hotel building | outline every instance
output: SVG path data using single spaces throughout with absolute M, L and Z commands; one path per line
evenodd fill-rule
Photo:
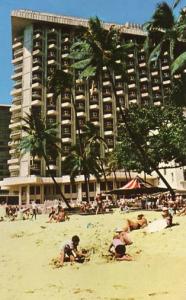
M 11 157 L 8 161 L 9 165 L 10 177 L 5 179 L 1 184 L 10 190 L 19 192 L 19 202 L 28 203 L 33 199 L 42 202 L 46 199 L 52 199 L 57 197 L 51 180 L 48 176 L 44 161 L 37 158 L 33 159 L 29 154 L 19 156 L 15 148 L 23 135 L 21 128 L 22 124 L 21 118 L 32 110 L 39 111 L 51 122 L 59 123 L 58 135 L 62 140 L 63 153 L 54 161 L 50 160 L 50 167 L 68 199 L 81 199 L 84 195 L 85 189 L 82 176 L 78 177 L 75 185 L 70 185 L 69 176 L 62 176 L 61 163 L 76 140 L 75 118 L 69 91 L 65 89 L 56 101 L 47 87 L 47 80 L 51 73 L 57 69 L 67 70 L 70 64 L 69 51 L 74 39 L 79 32 L 81 26 L 87 27 L 88 21 L 83 19 L 36 12 L 25 10 L 12 11 L 12 31 L 13 71 L 12 80 L 14 81 L 12 93 L 11 120 L 9 127 L 11 131 L 9 144 Z M 117 93 L 123 105 L 128 106 L 132 103 L 161 105 L 164 99 L 169 93 L 171 84 L 168 52 L 164 53 L 159 64 L 148 67 L 146 55 L 142 47 L 145 35 L 140 25 L 128 24 L 119 26 L 123 34 L 123 41 L 134 41 L 140 45 L 139 49 L 132 50 L 128 55 L 127 66 L 128 82 L 122 82 L 120 74 L 115 74 Z M 94 80 L 97 85 L 91 93 L 92 81 L 86 82 L 78 79 L 78 74 L 75 74 L 74 96 L 80 128 L 88 120 L 100 128 L 100 134 L 108 144 L 108 151 L 112 151 L 116 142 L 117 130 L 117 125 L 120 121 L 120 115 L 113 96 L 111 85 L 106 68 L 103 68 L 102 77 Z M 97 191 L 105 190 L 105 182 L 97 183 L 91 176 L 90 183 L 90 193 L 92 198 Z M 183 170 L 179 169 L 175 178 L 171 173 L 167 176 L 172 181 L 177 180 L 177 187 L 183 190 Z M 122 172 L 118 172 L 119 185 L 125 184 L 126 178 Z M 109 179 L 109 188 L 113 188 L 113 179 L 111 175 Z M 104 23 L 106 29 L 112 24 Z

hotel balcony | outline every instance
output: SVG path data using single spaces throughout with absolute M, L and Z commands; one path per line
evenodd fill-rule
M 77 117 L 79 118 L 84 117 L 85 118 L 86 117 L 86 113 L 84 112 L 77 112 Z
M 14 50 L 13 54 L 14 58 L 17 58 L 21 56 L 22 58 L 23 56 L 23 48 L 15 50 Z
M 10 164 L 9 169 L 10 173 L 12 171 L 18 171 L 20 168 L 19 163 L 18 165 L 14 164 L 16 165 L 11 165 Z
M 90 110 L 99 110 L 99 105 L 97 104 L 91 104 L 89 107 Z
M 152 89 L 154 91 L 159 91 L 160 89 L 160 87 L 158 86 L 153 86 Z
M 42 66 L 38 65 L 39 66 L 35 66 L 32 68 L 32 72 L 40 72 L 40 74 L 43 70 Z
M 149 93 L 147 92 L 145 93 L 141 93 L 141 97 L 144 98 L 149 96 Z
M 122 78 L 122 76 L 120 75 L 115 75 L 115 79 L 117 80 L 121 80 Z
M 10 141 L 9 143 L 8 141 L 8 145 L 11 149 L 12 148 L 16 149 L 18 144 L 20 143 L 17 141 Z
M 11 91 L 11 95 L 14 96 L 21 95 L 22 93 L 22 88 L 18 88 L 20 89 L 14 89 Z
M 42 59 L 37 57 L 33 59 L 33 64 L 34 68 L 36 66 L 42 66 Z
M 155 72 L 151 72 L 151 76 L 159 76 L 159 72 L 157 71 L 153 71 Z
M 77 100 L 84 100 L 85 99 L 85 95 L 81 94 L 82 95 L 78 95 L 74 98 Z
M 38 83 L 36 82 L 41 83 L 42 81 L 42 79 L 40 74 L 36 73 L 35 72 L 32 76 L 32 83 Z
M 13 59 L 12 58 L 12 63 L 16 65 L 17 64 L 18 64 L 23 61 L 23 56 L 19 56 L 21 57 L 17 57 Z
M 98 121 L 92 121 L 92 125 L 93 124 L 97 127 L 101 126 L 100 125 L 100 122 Z
M 10 152 L 9 153 L 10 155 L 15 154 L 16 150 L 17 149 L 12 149 L 8 151 Z
M 130 99 L 129 102 L 129 104 L 137 104 L 138 100 L 137 102 L 137 99 Z
M 107 86 L 111 86 L 111 82 L 109 81 L 103 81 L 103 87 Z
M 164 80 L 163 83 L 163 85 L 166 85 L 171 84 L 171 81 L 169 80 Z
M 33 40 L 42 40 L 43 39 L 42 32 L 35 33 L 34 31 Z
M 47 111 L 47 116 L 57 116 L 57 114 L 58 114 L 56 110 L 52 109 L 51 109 Z
M 10 112 L 19 111 L 20 111 L 22 106 L 21 107 L 21 103 L 19 100 L 19 105 L 12 105 L 10 108 Z
M 148 78 L 146 77 L 144 77 L 140 79 L 140 82 L 144 82 L 148 81 Z
M 19 159 L 17 158 L 12 158 L 7 161 L 8 165 L 10 165 L 14 164 L 14 165 L 19 163 Z
M 33 58 L 42 56 L 43 55 L 43 51 L 42 53 L 41 49 L 37 49 L 33 51 Z
M 22 124 L 21 120 L 20 119 L 16 120 L 15 118 L 14 122 L 9 125 L 9 129 L 13 129 L 21 126 Z
M 64 59 L 65 58 L 67 58 L 69 57 L 69 53 L 64 53 L 60 56 Z
M 169 70 L 169 66 L 167 64 L 166 66 L 162 66 L 161 70 L 162 68 L 162 71 L 167 70 Z
M 61 125 L 71 125 L 72 121 L 71 123 L 71 119 L 64 119 L 66 120 L 61 120 Z
M 32 100 L 31 102 L 31 106 L 41 106 L 42 103 L 41 100 Z
M 147 67 L 146 66 L 146 62 L 141 63 L 139 64 L 139 68 Z
M 127 70 L 127 73 L 130 74 L 135 72 L 135 69 L 133 68 L 131 68 Z
M 12 47 L 14 50 L 20 48 L 24 47 L 23 46 L 22 41 L 15 41 L 12 46 Z
M 112 97 L 104 97 L 103 100 L 103 102 L 110 102 L 111 103 L 112 101 Z
M 32 92 L 32 100 L 41 100 L 42 96 L 41 91 L 36 91 L 38 90 Z
M 11 77 L 12 80 L 15 80 L 23 78 L 22 77 L 22 72 L 18 72 L 20 73 L 14 73 Z
M 62 142 L 65 143 L 71 143 L 72 141 L 71 137 L 62 137 Z
M 113 136 L 113 134 L 114 134 L 112 130 L 109 130 L 105 129 L 104 134 L 104 136 Z
M 14 140 L 16 140 L 20 138 L 21 136 L 21 130 L 17 130 L 13 131 L 10 135 L 10 138 Z
M 13 87 L 16 89 L 18 89 L 22 87 L 22 80 L 17 80 L 16 82 L 15 80 Z
M 22 73 L 23 64 L 21 63 L 22 64 L 15 65 L 14 68 L 14 72 L 18 73 L 21 72 Z
M 37 50 L 41 50 L 42 48 L 42 42 L 40 41 L 36 41 L 33 45 L 33 49 L 34 51 Z
M 106 119 L 112 119 L 113 118 L 113 114 L 111 113 L 107 113 L 103 115 L 103 118 Z
M 136 84 L 134 83 L 132 84 L 128 84 L 128 89 L 136 89 Z
M 61 107 L 64 108 L 71 108 L 72 106 L 70 102 L 63 102 L 65 103 L 61 103 Z
M 116 91 L 116 94 L 119 95 L 124 95 L 124 90 L 120 90 Z
M 40 82 L 34 82 L 36 83 L 32 83 L 32 89 L 39 90 L 43 87 L 42 86 Z

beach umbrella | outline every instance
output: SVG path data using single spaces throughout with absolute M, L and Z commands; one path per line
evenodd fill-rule
M 135 178 L 130 181 L 122 187 L 118 189 L 112 190 L 106 193 L 111 194 L 118 194 L 127 196 L 136 195 L 149 194 L 153 194 L 159 192 L 164 192 L 168 190 L 169 189 L 155 186 L 143 180 L 141 177 L 137 176 Z

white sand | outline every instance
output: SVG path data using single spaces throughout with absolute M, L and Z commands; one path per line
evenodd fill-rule
M 68 222 L 50 224 L 46 223 L 47 216 L 38 216 L 37 221 L 0 222 L 0 300 L 68 300 L 72 299 L 93 300 L 97 299 L 112 300 L 140 300 L 144 299 L 163 300 L 186 300 L 186 278 L 185 274 L 186 258 L 185 252 L 186 246 L 186 217 L 177 217 L 173 220 L 181 225 L 155 233 L 144 233 L 142 229 L 131 233 L 133 243 L 126 251 L 135 257 L 135 261 L 125 262 L 108 261 L 102 254 L 106 254 L 113 235 L 113 229 L 118 226 L 122 226 L 125 218 L 134 218 L 138 213 L 121 214 L 117 211 L 112 215 L 84 216 L 74 215 Z M 91 249 L 91 261 L 83 264 L 76 264 L 72 266 L 66 263 L 63 268 L 55 269 L 50 265 L 51 259 L 58 256 L 60 243 L 70 238 L 77 233 L 81 238 L 80 246 Z M 149 221 L 160 218 L 160 213 L 154 212 L 144 212 Z

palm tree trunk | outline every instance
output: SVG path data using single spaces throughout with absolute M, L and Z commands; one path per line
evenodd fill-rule
M 107 192 L 108 189 L 108 182 L 104 168 L 102 160 L 99 158 L 101 168 L 103 176 L 105 181 L 105 186 Z
M 45 160 L 46 165 L 51 178 L 52 178 L 53 181 L 56 188 L 56 192 L 59 192 L 60 194 L 60 195 L 69 209 L 73 209 L 72 208 L 68 202 L 68 201 L 62 192 L 60 186 L 57 182 L 52 172 L 51 171 L 49 164 L 48 158 L 47 157 L 45 153 L 43 156 Z
M 117 189 L 118 187 L 117 178 L 116 173 L 115 169 L 114 171 L 113 169 L 114 179 L 114 184 Z
M 89 202 L 89 182 L 87 174 L 84 174 L 85 182 L 86 197 L 86 202 Z
M 122 108 L 116 92 L 115 84 L 110 70 L 108 69 L 109 76 L 112 86 L 116 102 L 117 106 L 118 105 L 121 116 L 124 123 L 127 131 L 130 137 L 135 145 L 139 155 L 139 157 L 142 163 L 145 163 L 145 160 L 153 170 L 157 173 L 160 179 L 161 179 L 168 189 L 173 197 L 173 198 L 175 197 L 175 193 L 174 191 L 167 181 L 158 169 L 155 164 L 147 155 L 142 147 L 138 142 L 135 137 L 135 136 L 131 130 L 127 120 L 123 109 Z

